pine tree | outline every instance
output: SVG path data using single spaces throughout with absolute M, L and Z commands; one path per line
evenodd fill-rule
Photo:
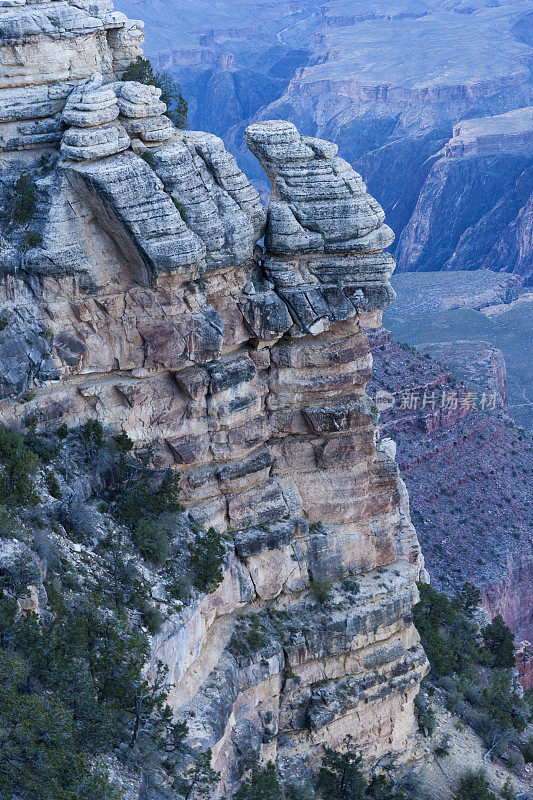
M 366 784 L 359 768 L 362 756 L 349 749 L 345 753 L 340 753 L 328 748 L 325 753 L 318 776 L 317 786 L 324 800 L 364 800 Z
M 486 648 L 492 657 L 492 666 L 499 669 L 512 668 L 515 666 L 514 644 L 514 635 L 504 621 L 501 615 L 497 615 L 489 625 L 487 625 L 483 631 L 483 640 Z
M 191 565 L 193 572 L 193 583 L 195 587 L 204 592 L 212 592 L 222 580 L 223 576 L 222 566 L 225 553 L 225 548 L 220 533 L 211 527 L 207 532 L 198 535 L 194 543 L 189 546 L 191 558 Z
M 251 775 L 249 780 L 245 781 L 234 796 L 234 800 L 284 800 L 284 795 L 278 780 L 274 763 L 270 762 L 264 767 L 260 766 L 258 758 L 256 758 L 252 766 Z
M 480 773 L 475 774 L 473 773 L 462 778 L 455 795 L 455 800 L 497 800 L 496 795 L 491 791 L 488 783 L 484 776 Z

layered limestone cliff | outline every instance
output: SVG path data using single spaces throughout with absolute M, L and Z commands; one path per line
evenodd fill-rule
M 395 262 L 384 250 L 393 240 L 382 210 L 332 143 L 300 135 L 289 122 L 264 122 L 249 127 L 245 140 L 272 180 L 273 193 L 267 219 L 256 192 L 216 136 L 174 129 L 155 88 L 119 80 L 120 72 L 139 52 L 142 24 L 129 22 L 104 2 L 12 3 L 0 8 L 0 51 L 10 79 L 0 94 L 3 112 L 0 178 L 3 202 L 0 308 L 1 422 L 19 428 L 33 420 L 39 430 L 98 418 L 109 432 L 125 430 L 134 442 L 133 460 L 150 446 L 155 465 L 180 470 L 185 525 L 215 528 L 227 534 L 223 581 L 217 589 L 178 610 L 152 572 L 153 594 L 166 618 L 161 632 L 152 639 L 152 653 L 169 665 L 169 699 L 177 717 L 188 721 L 190 742 L 213 751 L 213 766 L 222 773 L 221 794 L 231 790 L 258 750 L 288 773 L 314 766 L 326 746 L 339 747 L 351 733 L 368 762 L 409 757 L 415 698 L 427 663 L 410 615 L 423 565 L 405 489 L 388 446 L 377 440 L 375 412 L 364 391 L 373 365 L 364 328 L 380 326 L 382 310 L 394 297 L 389 281 Z M 12 213 L 22 175 L 32 180 L 35 207 L 23 222 Z M 333 584 L 329 607 L 321 608 L 312 589 L 322 582 Z M 259 628 L 255 647 L 238 645 Z

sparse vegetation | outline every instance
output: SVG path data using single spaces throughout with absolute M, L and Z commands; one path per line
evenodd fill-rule
M 172 197 L 172 200 L 182 219 L 186 219 L 186 207 L 184 204 L 174 197 Z
M 252 765 L 250 778 L 244 782 L 234 796 L 234 800 L 284 800 L 284 795 L 276 773 L 275 765 L 271 761 L 264 767 L 260 766 L 257 756 Z
M 374 773 L 366 780 L 360 768 L 361 760 L 360 754 L 354 749 L 352 740 L 349 735 L 345 741 L 345 748 L 342 752 L 326 749 L 316 783 L 317 796 L 323 800 L 422 800 L 414 778 L 411 773 L 407 773 L 403 776 L 396 776 L 392 780 L 384 771 L 380 774 Z
M 311 589 L 314 596 L 320 605 L 327 605 L 330 601 L 332 597 L 332 589 L 331 584 L 321 581 L 317 580 L 313 580 L 311 584 Z
M 38 499 L 33 478 L 37 470 L 39 459 L 25 443 L 22 435 L 16 431 L 0 426 L 0 503 L 10 508 L 20 504 L 36 504 Z
M 23 250 L 25 251 L 38 246 L 42 243 L 42 237 L 38 232 L 34 231 L 27 231 L 24 235 L 21 244 Z
M 237 657 L 242 656 L 249 656 L 266 646 L 268 639 L 268 623 L 258 614 L 254 614 L 240 620 L 236 627 L 229 645 L 229 649 L 232 654 Z
M 166 670 L 160 663 L 154 683 L 150 686 L 141 675 L 148 652 L 147 640 L 125 620 L 119 620 L 100 610 L 95 598 L 70 605 L 51 592 L 50 598 L 53 616 L 46 625 L 33 616 L 16 619 L 11 598 L 2 598 L 2 650 L 0 654 L 0 737 L 3 754 L 10 753 L 4 765 L 1 797 L 23 796 L 37 800 L 118 798 L 120 794 L 109 786 L 105 772 L 91 767 L 100 754 L 124 746 L 132 763 L 161 759 L 168 748 L 179 747 L 186 730 L 174 724 L 162 690 Z M 5 624 L 11 612 L 10 624 Z
M 157 566 L 162 565 L 170 554 L 171 545 L 169 536 L 163 523 L 156 516 L 148 516 L 146 517 L 141 517 L 134 525 L 132 536 L 132 540 L 144 558 Z
M 178 128 L 186 128 L 188 124 L 187 120 L 188 108 L 186 100 L 182 96 L 179 85 L 165 72 L 154 72 L 151 64 L 148 59 L 138 55 L 136 60 L 130 64 L 122 76 L 122 81 L 134 81 L 162 88 L 161 99 L 167 106 L 167 114 Z
M 425 690 L 439 688 L 443 694 L 447 709 L 456 715 L 480 737 L 486 746 L 486 758 L 499 758 L 512 766 L 518 765 L 523 758 L 520 749 L 520 735 L 532 717 L 531 710 L 522 693 L 512 669 L 514 665 L 513 640 L 512 634 L 501 618 L 497 618 L 481 632 L 474 620 L 474 614 L 480 599 L 478 590 L 466 583 L 461 590 L 451 599 L 428 586 L 420 586 L 420 601 L 414 611 L 415 620 L 431 665 L 430 681 Z M 482 775 L 466 775 L 458 790 L 457 798 L 480 797 L 486 797 Z M 419 712 L 419 724 L 426 734 L 421 722 L 427 703 L 422 692 L 417 701 Z
M 462 778 L 455 794 L 455 800 L 497 800 L 496 796 L 490 789 L 488 782 L 482 773 L 471 773 Z
M 181 514 L 178 474 L 150 469 L 150 450 L 140 466 L 126 463 L 126 455 L 133 450 L 133 442 L 123 430 L 114 437 L 107 436 L 98 420 L 91 420 L 75 430 L 62 425 L 54 433 L 39 431 L 32 420 L 25 434 L 0 427 L 0 537 L 26 541 L 19 553 L 2 564 L 0 571 L 0 749 L 10 758 L 7 767 L 2 760 L 0 799 L 51 800 L 117 800 L 122 795 L 111 786 L 100 759 L 105 753 L 148 775 L 157 792 L 162 776 L 191 799 L 218 780 L 206 754 L 185 754 L 186 723 L 174 721 L 165 699 L 166 668 L 160 663 L 148 682 L 143 675 L 150 649 L 147 634 L 157 635 L 165 618 L 164 607 L 152 599 L 150 585 L 143 574 L 138 555 L 148 558 L 165 579 L 173 523 Z M 195 567 L 211 583 L 219 578 L 217 555 L 220 536 L 197 531 L 197 539 L 214 543 L 205 553 L 196 552 Z M 70 475 L 93 480 L 104 496 L 83 499 L 63 498 L 58 474 L 69 484 Z M 40 604 L 45 590 L 47 598 L 46 614 L 20 616 L 17 597 L 29 602 L 29 587 L 37 586 Z M 85 563 L 74 560 L 62 544 L 67 540 L 82 543 Z M 192 561 L 185 541 L 179 567 L 184 578 L 192 572 Z M 31 507 L 37 500 L 37 485 L 58 503 Z M 39 558 L 47 562 L 44 587 Z M 25 722 L 17 727 L 12 721 L 22 718 Z
M 225 548 L 221 534 L 211 527 L 205 532 L 199 533 L 193 543 L 189 545 L 192 580 L 194 586 L 202 592 L 212 592 L 222 580 L 223 576 L 222 566 L 225 554 Z
M 505 800 L 515 800 L 516 794 L 510 779 L 507 779 L 500 793 L 501 797 Z
M 154 155 L 150 150 L 147 150 L 142 153 L 142 157 L 145 162 L 153 169 L 155 169 L 156 165 L 156 159 Z
M 428 584 L 419 584 L 420 601 L 414 608 L 414 621 L 420 635 L 434 674 L 442 676 L 450 675 L 454 672 L 461 674 L 479 659 L 479 648 L 477 642 L 477 625 L 472 619 L 472 603 L 476 592 L 475 588 L 465 584 L 462 591 L 451 600 L 443 593 L 439 593 Z
M 12 210 L 12 214 L 14 222 L 19 225 L 27 225 L 33 217 L 36 209 L 37 191 L 34 179 L 29 174 L 23 173 L 15 180 Z

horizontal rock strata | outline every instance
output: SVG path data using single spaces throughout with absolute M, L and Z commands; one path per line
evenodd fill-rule
M 55 95 L 52 106 L 28 93 L 13 121 L 63 118 L 61 152 L 42 160 L 50 152 L 33 140 L 24 161 L 14 150 L 31 144 L 5 135 L 1 186 L 7 204 L 22 171 L 34 180 L 35 208 L 28 229 L 11 220 L 4 228 L 0 313 L 7 323 L 0 333 L 2 423 L 21 427 L 34 419 L 38 429 L 99 419 L 109 433 L 124 429 L 134 442 L 133 459 L 151 443 L 156 466 L 180 470 L 183 502 L 191 525 L 214 527 L 229 534 L 223 581 L 216 591 L 167 616 L 162 632 L 153 639 L 153 655 L 170 665 L 170 701 L 177 716 L 188 720 L 191 740 L 213 748 L 213 766 L 222 772 L 221 795 L 231 790 L 258 750 L 288 772 L 313 768 L 326 746 L 341 746 L 347 732 L 356 738 L 368 763 L 383 757 L 407 759 L 414 715 L 413 700 L 427 665 L 410 615 L 423 565 L 404 487 L 388 448 L 377 441 L 375 411 L 364 391 L 373 364 L 363 327 L 380 325 L 382 308 L 394 298 L 388 279 L 395 263 L 383 250 L 393 239 L 380 207 L 330 143 L 304 137 L 288 122 L 261 123 L 248 129 L 247 141 L 272 178 L 274 190 L 267 221 L 256 192 L 216 136 L 176 130 L 165 116 L 157 90 L 118 80 L 117 69 L 139 44 L 126 22 L 109 8 L 90 20 L 75 6 L 59 1 L 9 9 L 11 38 L 34 42 L 27 61 L 39 66 L 38 54 L 59 43 L 50 29 L 30 34 L 32 14 L 49 15 L 51 6 L 81 18 L 58 50 L 73 46 L 84 31 L 87 62 L 75 73 L 52 79 L 44 62 L 40 89 Z M 322 609 L 312 590 L 318 581 L 332 583 L 332 605 Z M 248 625 L 261 626 L 263 646 L 241 649 Z M 151 148 L 144 159 L 131 137 Z M 255 244 L 265 233 L 265 251 Z

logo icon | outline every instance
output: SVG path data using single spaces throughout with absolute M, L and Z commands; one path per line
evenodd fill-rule
M 395 403 L 395 399 L 394 395 L 389 392 L 385 390 L 380 390 L 376 392 L 375 400 L 375 404 L 379 412 L 383 412 L 388 410 L 393 407 Z

